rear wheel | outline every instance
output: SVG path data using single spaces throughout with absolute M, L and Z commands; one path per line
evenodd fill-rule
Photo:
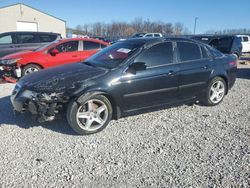
M 75 132 L 82 135 L 96 133 L 102 130 L 107 126 L 111 119 L 112 115 L 112 107 L 110 102 L 105 96 L 101 95 L 96 95 L 89 98 L 83 99 L 78 105 L 78 103 L 74 101 L 69 104 L 67 111 L 67 119 L 70 125 Z
M 226 84 L 223 78 L 219 77 L 215 77 L 215 78 L 211 80 L 207 89 L 205 99 L 203 101 L 205 105 L 209 106 L 213 106 L 219 104 L 223 99 L 226 93 Z
M 39 71 L 41 68 L 40 66 L 33 64 L 29 64 L 25 66 L 22 71 L 22 76 L 24 76 L 32 73 L 35 72 Z

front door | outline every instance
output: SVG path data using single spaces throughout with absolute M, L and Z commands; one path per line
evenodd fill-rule
M 50 49 L 47 54 L 47 66 L 45 67 L 51 67 L 65 64 L 69 63 L 78 62 L 81 60 L 81 53 L 79 50 L 79 41 L 75 40 L 73 41 L 65 42 L 58 45 L 57 46 Z M 59 52 L 59 53 L 54 56 L 51 55 L 50 52 L 51 51 L 56 48 Z
M 124 106 L 123 107 L 123 111 L 127 112 L 160 105 L 173 102 L 177 99 L 178 95 L 178 77 L 179 65 L 175 64 L 174 57 L 174 50 L 172 42 L 163 42 L 155 45 L 141 53 L 134 61 L 133 63 L 142 62 L 146 64 L 146 69 L 144 70 L 138 71 L 134 74 L 124 72 L 124 74 L 121 80 L 121 84 L 123 89 L 122 93 Z

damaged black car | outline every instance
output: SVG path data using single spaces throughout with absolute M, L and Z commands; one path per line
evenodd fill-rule
M 98 132 L 104 129 L 108 124 L 110 120 L 155 109 L 160 109 L 159 107 L 193 102 L 198 100 L 209 106 L 216 105 L 220 103 L 233 85 L 236 77 L 236 58 L 230 55 L 224 55 L 210 46 L 189 39 L 177 38 L 151 38 L 146 39 L 131 39 L 119 42 L 111 46 L 106 48 L 83 62 L 71 64 L 40 71 L 23 77 L 16 85 L 12 94 L 11 99 L 15 112 L 20 113 L 29 112 L 37 116 L 38 122 L 50 121 L 65 113 L 69 124 L 78 134 L 89 134 Z

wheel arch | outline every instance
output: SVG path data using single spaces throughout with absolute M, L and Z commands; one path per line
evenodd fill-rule
M 220 75 L 216 75 L 210 78 L 209 82 L 213 80 L 215 77 L 219 77 L 223 79 L 225 81 L 226 85 L 226 94 L 227 94 L 229 89 L 229 85 L 227 84 L 229 84 L 227 76 L 222 74 L 218 74 Z
M 76 98 L 77 98 L 76 102 L 78 102 L 78 103 L 83 100 L 87 97 L 90 97 L 96 95 L 102 95 L 106 97 L 110 102 L 112 106 L 112 119 L 116 119 L 116 120 L 120 118 L 121 116 L 121 112 L 120 108 L 115 99 L 112 95 L 107 92 L 103 91 L 89 91 L 82 93 L 82 94 L 75 97 Z
M 40 69 L 44 69 L 44 68 L 41 64 L 34 62 L 30 62 L 26 64 L 24 65 L 25 64 L 21 64 L 21 68 L 25 68 L 23 67 L 33 64 L 38 66 L 42 68 Z

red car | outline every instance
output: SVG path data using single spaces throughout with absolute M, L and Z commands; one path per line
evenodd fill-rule
M 87 38 L 72 38 L 70 39 L 63 39 L 55 41 L 32 51 L 23 51 L 5 56 L 0 59 L 0 64 L 4 70 L 5 76 L 10 77 L 14 77 L 19 78 L 22 76 L 29 74 L 38 70 L 70 63 L 82 61 L 91 56 L 101 49 L 109 45 L 110 44 L 99 40 Z

